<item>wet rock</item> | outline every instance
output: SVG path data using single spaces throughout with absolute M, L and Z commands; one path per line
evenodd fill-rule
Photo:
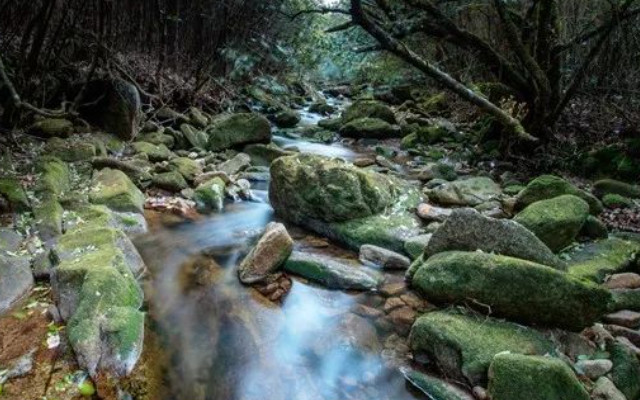
M 5 255 L 4 250 L 0 256 L 0 316 L 6 312 L 18 302 L 28 296 L 34 284 L 34 280 L 31 270 L 29 260 L 24 258 Z
M 320 128 L 335 132 L 339 131 L 341 126 L 342 126 L 342 119 L 340 118 L 329 118 L 318 121 L 318 125 Z
M 489 178 L 483 177 L 476 177 L 452 182 L 448 182 L 434 188 L 425 191 L 430 200 L 442 205 L 463 206 L 476 206 L 486 202 L 499 199 L 501 193 L 500 186 Z
M 300 121 L 300 117 L 298 113 L 292 110 L 284 110 L 280 111 L 273 115 L 272 119 L 275 125 L 280 128 L 292 128 L 296 126 Z
M 371 157 L 362 157 L 355 160 L 354 160 L 353 164 L 358 167 L 363 168 L 375 165 L 376 161 L 376 159 Z
M 177 171 L 164 172 L 166 173 L 157 174 L 152 177 L 152 183 L 155 187 L 166 190 L 172 192 L 179 192 L 184 189 L 190 187 L 181 173 Z
M 238 113 L 217 118 L 207 129 L 207 133 L 209 137 L 209 149 L 213 151 L 220 151 L 232 147 L 245 144 L 258 143 L 268 143 L 271 139 L 271 128 L 268 120 L 264 117 L 258 114 L 248 113 Z
M 15 212 L 24 212 L 30 210 L 30 204 L 26 194 L 21 184 L 17 179 L 10 177 L 0 177 L 0 198 L 3 198 L 8 204 L 11 210 Z
M 404 248 L 405 252 L 410 256 L 412 260 L 415 260 L 422 255 L 430 240 L 433 234 L 425 234 L 410 238 L 405 241 Z
M 611 342 L 607 348 L 610 354 L 610 358 L 613 363 L 613 367 L 610 373 L 610 378 L 617 388 L 630 400 L 632 399 L 637 400 L 640 396 L 640 361 L 632 351 L 622 344 L 617 342 Z
M 580 360 L 575 364 L 575 368 L 578 373 L 585 376 L 594 381 L 600 377 L 608 373 L 612 368 L 613 364 L 610 360 L 604 359 L 597 359 L 595 360 Z
M 387 317 L 392 324 L 396 332 L 401 335 L 405 336 L 409 334 L 411 327 L 415 321 L 417 314 L 412 308 L 405 306 L 391 311 Z
M 143 208 L 145 199 L 144 195 L 122 171 L 106 168 L 94 174 L 93 184 L 89 198 L 92 203 L 105 205 L 115 211 L 143 213 Z
M 266 279 L 258 283 L 252 285 L 256 290 L 271 301 L 274 302 L 281 302 L 288 293 L 292 286 L 292 282 L 291 278 L 282 273 L 272 273 L 266 277 Z
M 368 290 L 377 288 L 383 282 L 383 277 L 378 273 L 372 270 L 362 267 L 351 265 L 323 256 L 294 251 L 284 264 L 284 269 L 289 272 L 298 275 L 332 289 L 349 289 Z
M 571 369 L 561 360 L 556 358 L 503 353 L 496 355 L 491 364 L 489 372 L 490 377 L 488 391 L 492 400 L 563 400 L 567 399 L 582 400 L 590 400 L 589 395 Z
M 594 183 L 594 192 L 601 198 L 608 194 L 615 194 L 629 198 L 640 198 L 640 187 L 634 185 L 619 181 L 611 179 L 604 179 L 598 181 Z
M 201 184 L 195 189 L 195 194 L 194 199 L 196 202 L 197 209 L 201 212 L 220 211 L 223 209 L 223 204 L 225 193 L 225 183 L 220 177 L 215 177 Z
M 68 139 L 53 138 L 48 140 L 44 148 L 45 153 L 67 162 L 72 162 L 85 161 L 90 159 L 98 154 L 96 143 L 89 140 L 77 137 L 72 137 Z
M 367 138 L 368 139 L 383 139 L 395 137 L 398 137 L 401 133 L 398 127 L 394 126 L 383 120 L 375 118 L 359 118 L 351 121 L 342 126 L 339 131 L 342 136 L 361 139 Z
M 474 385 L 481 385 L 487 383 L 487 373 L 490 364 L 496 354 L 506 352 L 543 355 L 552 350 L 554 346 L 543 335 L 532 329 L 519 325 L 487 317 L 479 317 L 448 311 L 438 311 L 428 313 L 417 319 L 411 330 L 410 343 L 415 356 L 426 355 L 445 374 L 454 379 Z
M 36 122 L 28 128 L 28 133 L 37 136 L 45 138 L 58 137 L 66 138 L 74 133 L 74 127 L 72 122 L 65 119 L 48 118 Z
M 430 204 L 423 203 L 418 206 L 417 211 L 418 216 L 425 221 L 430 222 L 435 221 L 439 222 L 443 222 L 451 215 L 454 210 L 452 209 L 443 208 L 430 205 Z
M 564 195 L 551 199 L 538 201 L 528 206 L 515 217 L 514 220 L 532 232 L 554 252 L 563 249 L 574 241 L 581 229 L 589 214 L 589 205 L 579 197 L 571 195 Z
M 467 302 L 471 299 L 485 307 L 490 307 L 492 315 L 507 317 L 513 320 L 574 330 L 578 330 L 591 325 L 606 313 L 612 298 L 608 291 L 598 286 L 543 265 L 520 259 L 498 255 L 478 252 L 453 252 L 438 253 L 425 261 L 417 261 L 418 266 L 411 284 L 430 301 L 445 303 Z
M 594 215 L 601 213 L 603 209 L 602 205 L 599 200 L 592 195 L 576 187 L 567 181 L 559 177 L 551 175 L 543 175 L 533 179 L 521 193 L 516 197 L 515 210 L 521 210 L 534 203 L 543 200 L 551 199 L 563 195 L 573 195 L 579 197 L 588 203 L 589 207 L 589 212 Z
M 410 264 L 410 260 L 406 257 L 402 255 L 380 247 L 371 245 L 364 245 L 360 248 L 359 255 L 359 259 L 361 263 L 370 266 L 379 267 L 385 269 L 404 270 L 408 268 Z
M 603 318 L 605 322 L 629 328 L 636 328 L 640 327 L 640 313 L 628 310 L 622 310 L 617 312 L 605 315 Z
M 396 118 L 394 112 L 387 106 L 381 102 L 368 100 L 359 100 L 347 107 L 342 114 L 342 121 L 346 124 L 357 119 L 368 118 L 374 118 L 382 120 L 390 124 L 396 124 Z
M 336 111 L 335 107 L 332 106 L 323 101 L 319 101 L 311 104 L 309 108 L 309 112 L 324 115 L 329 115 L 335 112 Z
M 633 273 L 621 273 L 617 274 L 614 274 L 608 277 L 604 283 L 604 286 L 609 289 L 636 289 L 640 288 L 640 275 Z
M 568 272 L 572 275 L 598 283 L 602 283 L 606 276 L 627 270 L 637 264 L 640 256 L 640 243 L 613 237 L 612 238 L 601 240 L 596 242 L 588 243 L 564 253 L 569 260 L 569 267 Z
M 606 377 L 600 377 L 595 383 L 594 387 L 591 393 L 591 400 L 627 400 L 626 396 L 621 392 L 616 387 L 612 381 Z
M 172 153 L 164 144 L 156 145 L 145 142 L 134 142 L 131 146 L 135 152 L 140 154 L 144 154 L 148 157 L 150 161 L 155 162 L 165 161 L 172 157 Z
M 472 209 L 459 209 L 452 212 L 441 227 L 434 233 L 429 242 L 425 252 L 426 256 L 430 256 L 439 253 L 452 250 L 469 251 L 480 250 L 489 253 L 495 253 L 531 261 L 544 265 L 563 270 L 566 266 L 545 244 L 526 228 L 514 221 L 489 218 Z
M 238 271 L 238 275 L 241 282 L 247 284 L 251 284 L 262 281 L 271 273 L 275 271 L 284 263 L 291 253 L 293 249 L 293 241 L 283 224 L 272 222 L 266 226 L 265 231 L 256 245 L 240 264 Z
M 194 148 L 205 149 L 208 147 L 208 137 L 206 132 L 198 130 L 192 126 L 188 124 L 180 124 L 180 130 L 184 137 L 188 143 L 190 148 Z
M 403 368 L 401 371 L 407 380 L 411 384 L 423 393 L 430 399 L 455 400 L 473 400 L 474 398 L 466 392 L 446 381 L 431 375 L 427 375 L 411 369 Z
M 251 157 L 244 153 L 240 153 L 235 156 L 229 160 L 222 163 L 217 166 L 216 169 L 225 173 L 230 176 L 234 175 L 251 165 Z

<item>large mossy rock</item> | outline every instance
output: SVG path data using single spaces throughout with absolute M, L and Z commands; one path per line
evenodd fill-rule
M 169 162 L 170 166 L 182 175 L 187 181 L 192 182 L 195 180 L 198 175 L 202 173 L 202 167 L 198 162 L 187 157 L 176 157 Z
M 515 221 L 531 231 L 551 249 L 555 252 L 559 251 L 571 244 L 577 236 L 589 215 L 589 204 L 577 196 L 571 195 L 563 195 L 551 199 L 543 200 L 534 203 L 528 206 L 513 218 Z
M 400 130 L 382 119 L 368 117 L 353 120 L 342 126 L 339 131 L 342 136 L 355 138 L 384 139 L 396 137 L 401 133 Z
M 571 275 L 598 283 L 602 283 L 608 274 L 609 275 L 634 269 L 640 265 L 640 242 L 626 240 L 619 238 L 613 237 L 604 240 L 588 243 L 570 250 L 564 254 L 568 261 L 569 267 L 568 271 Z
M 71 172 L 68 164 L 57 158 L 44 156 L 40 158 L 37 163 L 36 170 L 40 175 L 37 181 L 37 186 L 36 191 L 39 193 L 48 193 L 58 197 L 70 191 L 71 189 Z
M 368 118 L 376 118 L 385 121 L 390 124 L 396 124 L 396 118 L 394 112 L 387 106 L 385 104 L 378 101 L 366 100 L 359 100 L 347 107 L 342 114 L 342 120 L 345 124 L 357 119 Z
M 271 117 L 275 125 L 279 128 L 292 128 L 296 126 L 301 120 L 300 115 L 296 112 L 290 109 L 286 109 L 276 113 Z
M 474 251 L 479 250 L 490 253 L 495 253 L 523 259 L 560 269 L 565 269 L 565 265 L 546 245 L 531 232 L 516 222 L 509 220 L 503 220 L 486 217 L 473 209 L 460 209 L 453 212 L 439 229 L 431 237 L 425 250 L 426 257 L 442 252 L 455 250 L 466 251 Z
M 609 345 L 607 350 L 609 351 L 611 360 L 613 363 L 613 368 L 611 371 L 611 378 L 616 387 L 625 395 L 628 400 L 636 400 L 640 399 L 640 362 L 637 356 L 627 347 L 623 344 L 614 342 Z
M 48 140 L 44 148 L 46 154 L 60 159 L 67 162 L 73 162 L 86 161 L 94 157 L 100 153 L 103 153 L 100 145 L 97 141 L 86 138 L 73 136 L 67 139 L 55 138 Z
M 393 180 L 381 174 L 358 168 L 342 160 L 312 155 L 303 154 L 277 158 L 270 167 L 271 174 L 270 197 L 271 203 L 277 213 L 289 221 L 300 224 L 309 219 L 330 222 L 343 221 L 371 216 L 382 212 L 397 199 L 399 192 Z
M 89 197 L 91 202 L 95 204 L 103 204 L 115 211 L 143 213 L 145 199 L 144 195 L 127 176 L 123 171 L 106 168 L 94 174 L 92 190 Z
M 497 354 L 503 352 L 509 352 L 534 355 L 543 355 L 553 351 L 554 345 L 537 331 L 520 325 L 491 318 L 469 315 L 448 311 L 437 311 L 423 315 L 416 320 L 411 330 L 410 337 L 410 345 L 415 355 L 425 355 L 446 375 L 462 382 L 467 382 L 473 385 L 484 385 L 487 380 L 487 372 L 492 361 Z
M 612 299 L 608 291 L 600 287 L 549 267 L 516 258 L 478 252 L 447 252 L 437 254 L 424 261 L 416 261 L 419 265 L 411 267 L 416 271 L 412 280 L 412 286 L 431 301 L 439 303 L 463 303 L 472 301 L 490 307 L 492 314 L 518 321 L 573 330 L 579 330 L 591 325 L 606 313 Z
M 546 357 L 517 354 L 502 353 L 495 356 L 489 370 L 489 385 L 488 390 L 491 400 L 590 400 L 589 395 L 569 366 L 563 361 L 557 358 Z
M 163 144 L 156 145 L 151 143 L 145 142 L 139 142 L 134 142 L 131 146 L 137 154 L 143 154 L 147 156 L 150 161 L 155 162 L 168 161 L 174 154 Z
M 473 396 L 443 379 L 422 373 L 415 370 L 401 369 L 402 372 L 406 380 L 423 393 L 430 399 L 443 400 L 474 400 Z
M 225 188 L 226 186 L 224 181 L 220 177 L 215 177 L 199 185 L 195 190 L 194 200 L 195 200 L 198 211 L 201 212 L 222 211 L 224 204 Z
M 426 191 L 427 196 L 434 202 L 442 205 L 461 206 L 476 206 L 491 201 L 498 200 L 502 192 L 499 185 L 488 177 L 475 177 L 442 184 Z
M 218 118 L 207 129 L 207 133 L 209 137 L 209 149 L 213 151 L 221 151 L 235 146 L 254 143 L 269 143 L 271 139 L 271 128 L 268 120 L 262 115 L 251 113 L 239 113 L 225 116 Z
M 594 183 L 594 192 L 601 198 L 608 194 L 614 194 L 622 196 L 629 198 L 640 198 L 640 188 L 639 186 L 611 179 L 604 179 L 598 181 Z
M 585 191 L 578 188 L 562 178 L 552 175 L 542 175 L 529 182 L 525 189 L 520 192 L 516 198 L 515 209 L 521 210 L 534 203 L 543 200 L 554 198 L 563 195 L 573 195 L 579 197 L 588 203 L 590 213 L 596 215 L 601 213 L 603 209 L 602 203 L 596 197 Z

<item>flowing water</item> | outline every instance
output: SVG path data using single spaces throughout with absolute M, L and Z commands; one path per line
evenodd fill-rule
M 254 194 L 263 201 L 228 203 L 223 212 L 199 221 L 160 229 L 141 239 L 137 244 L 151 271 L 152 279 L 149 285 L 150 314 L 167 360 L 164 367 L 166 388 L 160 400 L 231 400 L 235 399 L 306 400 L 361 399 L 400 400 L 417 398 L 407 388 L 404 378 L 396 368 L 388 367 L 381 357 L 382 341 L 372 324 L 351 312 L 357 305 L 375 294 L 358 294 L 327 290 L 294 278 L 291 289 L 280 305 L 269 302 L 254 289 L 239 284 L 236 272 L 237 266 L 268 222 L 275 218 L 264 187 L 257 187 Z M 352 158 L 357 154 L 342 145 L 325 145 L 289 139 L 300 151 Z M 308 250 L 303 240 L 306 232 L 295 237 L 297 250 L 330 252 L 328 248 Z

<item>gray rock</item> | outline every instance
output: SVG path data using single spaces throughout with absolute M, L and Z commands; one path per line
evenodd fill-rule
M 8 251 L 12 252 L 16 251 L 19 247 L 22 241 L 22 236 L 14 231 L 10 229 L 6 228 L 0 228 L 0 251 Z
M 383 279 L 382 275 L 372 270 L 362 267 L 347 264 L 328 257 L 294 251 L 284 265 L 284 269 L 291 273 L 301 276 L 329 288 L 336 289 L 351 289 L 368 290 L 377 288 L 382 283 Z
M 423 203 L 418 206 L 417 211 L 418 216 L 425 221 L 430 222 L 434 221 L 439 222 L 443 222 L 451 215 L 454 210 L 452 209 L 443 208 L 430 205 L 430 204 Z
M 292 252 L 293 246 L 293 241 L 283 224 L 273 222 L 267 225 L 264 233 L 256 245 L 245 258 L 240 265 L 238 270 L 238 274 L 240 281 L 246 284 L 252 284 L 264 280 L 268 275 L 276 270 L 282 265 Z
M 410 259 L 405 256 L 378 246 L 370 245 L 363 245 L 360 249 L 359 256 L 359 260 L 364 264 L 369 266 L 380 267 L 384 269 L 402 270 L 406 270 L 409 266 L 411 262 Z
M 603 318 L 605 322 L 629 328 L 636 328 L 640 327 L 640 313 L 628 310 L 622 310 L 617 312 L 606 315 Z
M 34 284 L 34 279 L 31 270 L 29 260 L 25 258 L 10 256 L 5 256 L 0 254 L 0 315 L 2 315 L 18 302 L 22 299 L 29 295 L 30 291 Z
M 426 248 L 426 254 L 430 256 L 439 253 L 452 250 L 469 251 L 481 250 L 490 253 L 496 253 L 536 262 L 540 264 L 550 266 L 557 269 L 564 269 L 565 265 L 546 245 L 531 232 L 516 222 L 509 220 L 495 219 L 484 216 L 472 209 L 460 209 L 454 211 L 441 227 L 433 234 Z
M 489 178 L 485 177 L 476 177 L 452 182 L 448 182 L 425 191 L 430 200 L 443 205 L 472 206 L 476 206 L 489 201 L 498 199 L 501 194 L 500 186 Z
M 575 364 L 575 368 L 577 372 L 587 377 L 592 380 L 595 380 L 611 371 L 613 364 L 610 360 L 606 359 L 598 359 L 594 360 L 580 360 Z
M 600 377 L 596 382 L 592 392 L 591 393 L 591 400 L 627 400 L 626 396 L 617 388 L 611 380 L 606 377 Z
M 222 163 L 218 165 L 216 169 L 225 173 L 229 176 L 234 175 L 251 165 L 251 157 L 244 153 L 239 153 L 234 157 L 229 160 Z

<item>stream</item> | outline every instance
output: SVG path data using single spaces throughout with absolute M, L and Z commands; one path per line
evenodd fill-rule
M 163 370 L 163 400 L 228 400 L 236 399 L 305 400 L 359 399 L 400 400 L 422 398 L 411 392 L 398 368 L 382 357 L 385 338 L 380 336 L 372 322 L 353 313 L 358 305 L 374 302 L 376 293 L 350 293 L 328 290 L 292 276 L 292 287 L 279 305 L 269 301 L 254 289 L 241 284 L 237 277 L 237 267 L 268 223 L 276 219 L 263 182 L 252 187 L 256 202 L 227 202 L 223 212 L 202 220 L 159 229 L 137 241 L 137 245 L 153 276 L 149 284 L 150 314 L 166 360 Z M 342 143 L 326 144 L 275 136 L 273 141 L 285 148 L 294 146 L 302 152 L 354 159 L 360 154 Z M 295 240 L 295 250 L 317 252 L 333 257 L 354 258 L 358 256 L 326 243 L 320 247 L 313 244 L 319 240 L 298 228 L 287 226 Z M 316 124 L 320 117 L 305 110 L 301 112 L 303 125 Z M 391 276 L 399 281 L 402 276 Z

